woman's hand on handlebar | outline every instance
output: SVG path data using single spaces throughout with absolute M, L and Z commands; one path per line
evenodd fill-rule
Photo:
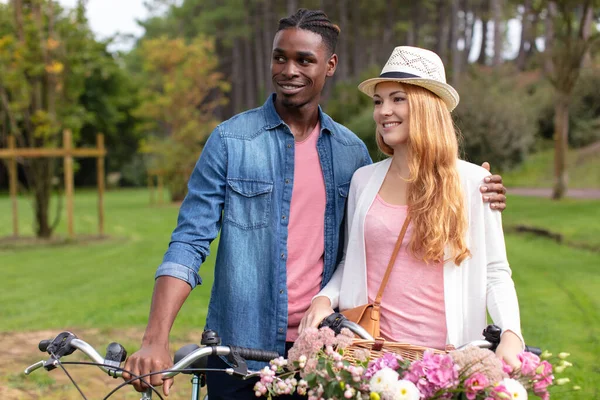
M 502 359 L 508 364 L 514 368 L 519 368 L 521 364 L 516 356 L 523 351 L 523 344 L 520 338 L 516 334 L 511 331 L 507 330 L 502 334 L 500 342 L 495 352 L 498 357 Z
M 126 361 L 124 369 L 135 375 L 140 376 L 153 372 L 157 372 L 171 368 L 173 363 L 169 353 L 168 346 L 160 345 L 143 345 L 140 349 L 129 357 Z M 173 378 L 162 380 L 162 374 L 155 374 L 142 379 L 148 382 L 153 386 L 158 386 L 163 385 L 163 392 L 165 396 L 169 396 L 169 390 L 173 383 Z M 149 387 L 140 380 L 134 380 L 132 384 L 137 392 L 143 392 Z M 124 372 L 123 377 L 126 381 L 133 377 L 128 373 Z
M 309 308 L 302 319 L 299 326 L 299 333 L 302 333 L 303 330 L 309 327 L 316 327 L 326 318 L 334 312 L 331 306 L 331 302 L 329 298 L 325 296 L 321 296 L 314 298 Z

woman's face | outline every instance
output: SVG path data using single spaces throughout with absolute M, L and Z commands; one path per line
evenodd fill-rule
M 373 116 L 378 134 L 382 136 L 384 142 L 393 149 L 407 142 L 409 135 L 409 117 L 410 115 L 406 88 L 402 84 L 395 82 L 383 82 L 377 84 L 373 98 L 374 106 Z

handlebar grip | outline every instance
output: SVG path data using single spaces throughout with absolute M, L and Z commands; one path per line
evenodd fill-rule
M 525 351 L 530 352 L 538 356 L 539 356 L 542 354 L 542 350 L 541 349 L 537 347 L 531 346 L 526 345 L 525 347 Z
M 243 348 L 245 347 L 230 346 L 231 352 L 239 354 L 243 358 L 247 360 L 262 361 L 267 362 L 271 360 L 279 357 L 279 353 L 273 351 L 269 351 L 257 349 Z
M 42 352 L 46 352 L 48 347 L 52 342 L 51 340 L 41 340 L 38 345 L 38 349 Z

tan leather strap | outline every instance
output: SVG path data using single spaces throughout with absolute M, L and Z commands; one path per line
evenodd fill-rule
M 410 217 L 408 214 L 398 237 L 385 274 L 381 284 L 376 298 L 374 304 L 374 308 L 372 314 L 372 319 L 379 319 L 379 311 L 383 293 L 396 260 L 399 251 L 410 221 Z

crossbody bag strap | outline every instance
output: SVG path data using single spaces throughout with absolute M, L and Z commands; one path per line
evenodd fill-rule
M 378 292 L 374 304 L 374 312 L 376 313 L 376 317 L 378 320 L 380 306 L 383 294 L 396 259 L 405 235 L 410 221 L 410 217 L 408 214 L 404 223 L 397 240 L 386 271 Z

